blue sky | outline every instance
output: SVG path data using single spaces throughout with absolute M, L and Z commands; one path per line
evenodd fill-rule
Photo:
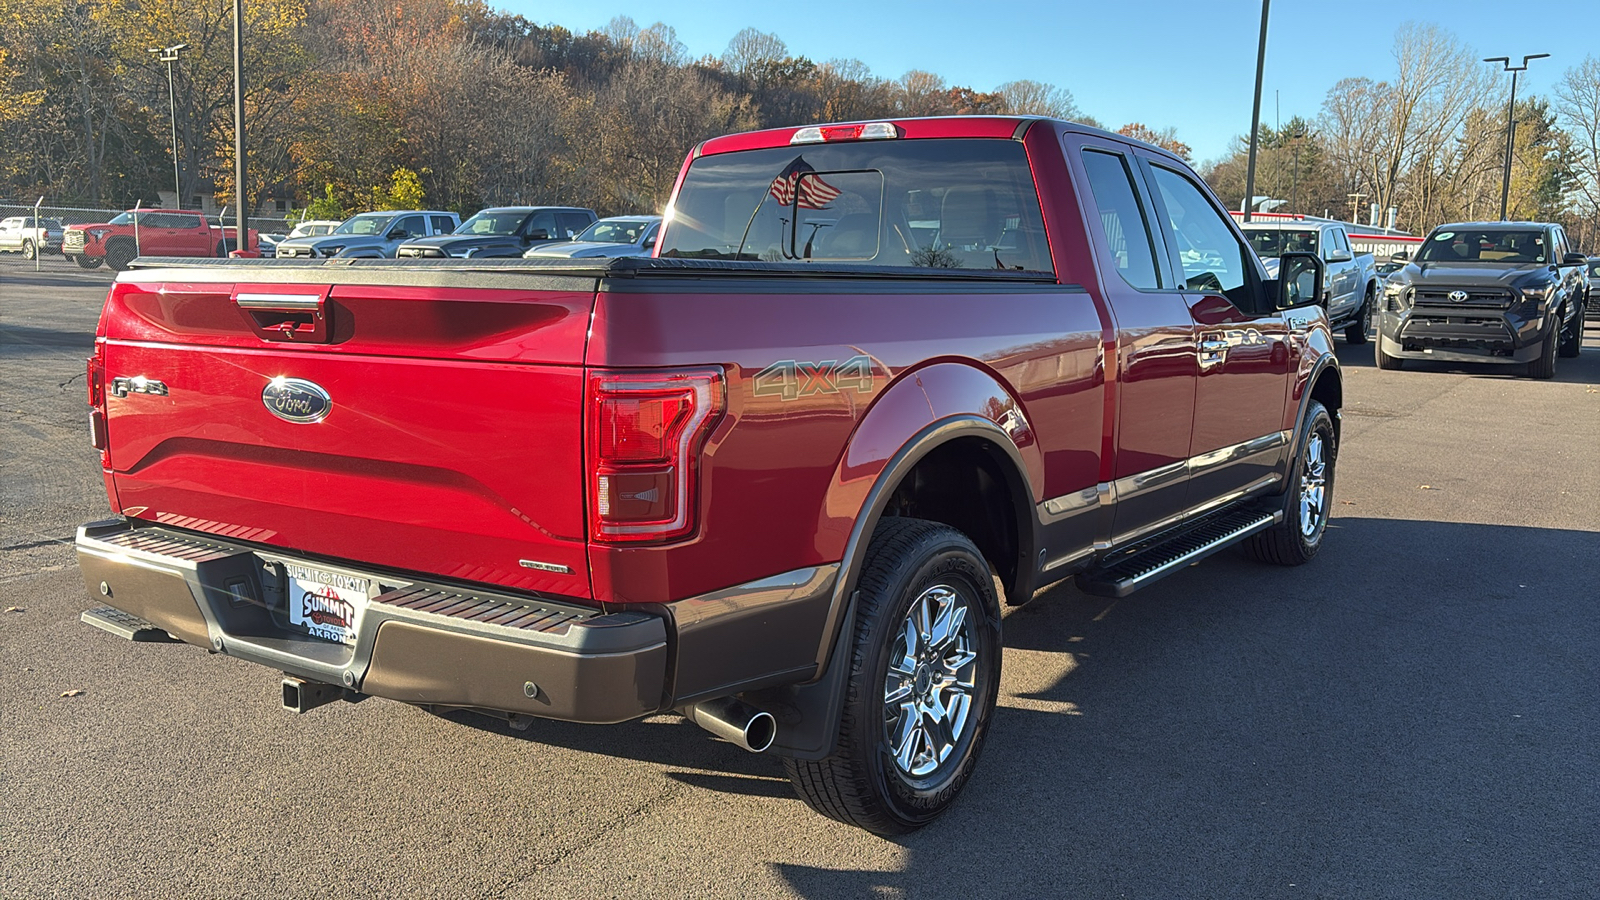
M 859 58 L 877 77 L 896 79 L 912 68 L 936 72 L 950 83 L 985 91 L 1009 80 L 1030 79 L 1068 88 L 1082 109 L 1112 129 L 1136 120 L 1157 129 L 1174 126 L 1200 162 L 1226 154 L 1231 137 L 1248 132 L 1260 11 L 1260 2 L 1178 2 L 956 2 L 929 0 L 866 3 L 837 0 L 779 3 L 696 0 L 679 4 L 588 0 L 582 3 L 540 3 L 527 0 L 490 0 L 491 4 L 540 24 L 556 24 L 580 32 L 601 28 L 615 16 L 631 16 L 642 28 L 660 20 L 673 28 L 692 56 L 720 55 L 733 35 L 747 26 L 778 35 L 793 53 L 817 60 Z M 1519 77 L 1519 97 L 1528 88 L 1546 96 L 1565 70 L 1600 52 L 1600 5 L 1589 0 L 1549 7 L 1469 0 L 1400 3 L 1354 0 L 1332 3 L 1279 0 L 1271 8 L 1261 119 L 1273 123 L 1275 90 L 1282 118 L 1316 115 L 1329 88 L 1343 77 L 1390 78 L 1396 66 L 1392 51 L 1395 29 L 1406 20 L 1430 22 L 1450 30 L 1481 57 L 1552 53 Z

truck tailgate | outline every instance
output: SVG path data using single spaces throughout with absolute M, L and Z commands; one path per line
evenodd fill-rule
M 482 278 L 490 287 L 418 286 L 390 276 L 353 284 L 310 283 L 251 270 L 249 284 L 212 280 L 230 274 L 159 270 L 127 276 L 112 290 L 102 321 L 110 464 L 115 501 L 128 516 L 334 559 L 581 598 L 592 597 L 586 560 L 582 458 L 582 360 L 595 289 L 594 278 Z

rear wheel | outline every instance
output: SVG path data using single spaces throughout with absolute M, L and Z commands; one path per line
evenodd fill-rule
M 869 547 L 859 585 L 858 612 L 849 647 L 840 648 L 850 669 L 838 739 L 831 756 L 819 761 L 784 760 L 797 794 L 820 813 L 879 834 L 904 834 L 929 823 L 951 805 L 974 770 L 994 710 L 1000 676 L 1001 632 L 999 604 L 989 567 L 967 535 L 945 525 L 916 519 L 890 518 L 880 524 Z
M 21 248 L 21 252 L 24 259 L 32 260 L 36 257 L 37 251 L 33 241 L 25 239 L 22 243 Z
M 1330 414 L 1320 401 L 1311 400 L 1306 413 L 1306 424 L 1298 455 L 1293 465 L 1283 503 L 1283 518 L 1279 523 L 1250 537 L 1245 545 L 1249 555 L 1260 561 L 1290 566 L 1304 564 L 1317 554 L 1329 519 L 1337 451 L 1336 435 Z
M 119 272 L 127 269 L 131 263 L 137 256 L 137 250 L 132 241 L 126 239 L 114 240 L 107 245 L 105 255 L 106 264 L 112 269 Z
M 72 257 L 79 267 L 86 270 L 90 270 L 98 268 L 103 261 L 99 258 L 89 257 L 87 256 L 80 255 Z
M 1369 286 L 1361 308 L 1358 312 L 1354 321 L 1349 324 L 1344 332 L 1347 343 L 1354 345 L 1366 344 L 1372 326 L 1373 310 L 1376 292 L 1374 287 Z

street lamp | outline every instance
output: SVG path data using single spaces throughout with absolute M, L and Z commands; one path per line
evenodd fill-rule
M 1243 221 L 1247 223 L 1251 222 L 1251 212 L 1254 205 L 1255 174 L 1260 122 L 1260 107 L 1268 24 L 1270 0 L 1262 0 L 1262 9 L 1250 134 L 1249 138 L 1245 196 L 1247 201 L 1243 213 Z
M 162 48 L 149 48 L 148 52 L 157 55 L 158 61 L 166 63 L 169 85 L 169 109 L 171 120 L 172 147 L 175 195 L 175 207 L 182 208 L 176 123 L 174 73 L 174 65 L 179 59 L 180 52 L 188 48 L 186 43 Z
M 1510 177 L 1513 157 L 1514 135 L 1515 127 L 1514 110 L 1517 76 L 1521 71 L 1526 71 L 1531 60 L 1550 57 L 1548 52 L 1523 56 L 1520 68 L 1511 66 L 1509 57 L 1484 58 L 1484 63 L 1502 62 L 1504 69 L 1512 74 L 1510 100 L 1508 107 L 1507 141 L 1504 168 L 1502 198 L 1500 214 L 1500 221 L 1506 221 Z

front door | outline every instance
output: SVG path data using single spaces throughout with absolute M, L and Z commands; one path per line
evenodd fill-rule
M 1208 192 L 1187 175 L 1151 157 L 1149 167 L 1160 211 L 1159 218 L 1182 272 L 1184 295 L 1197 334 L 1199 361 L 1193 431 L 1189 451 L 1188 508 L 1193 512 L 1249 490 L 1263 488 L 1274 480 L 1289 437 L 1282 432 L 1292 364 L 1286 321 L 1266 296 L 1261 271 L 1247 245 Z
M 1107 306 L 1113 311 L 1118 370 L 1115 450 L 1105 479 L 1115 502 L 1108 536 L 1114 544 L 1177 521 L 1184 510 L 1198 368 L 1196 330 L 1183 292 L 1164 256 L 1164 243 L 1152 228 L 1153 210 L 1132 147 L 1117 142 L 1074 134 L 1068 136 L 1068 155 L 1091 189 L 1081 200 Z

